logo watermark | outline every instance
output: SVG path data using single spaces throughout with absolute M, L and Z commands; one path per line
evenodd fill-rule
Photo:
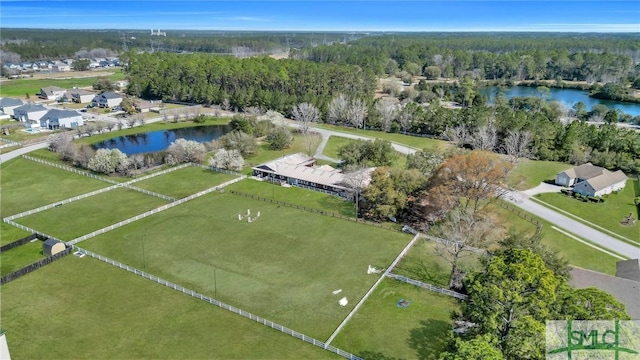
M 640 321 L 603 320 L 589 321 L 563 320 L 565 321 L 547 321 L 546 326 L 546 359 L 553 360 L 609 359 L 622 360 L 632 359 L 640 360 Z

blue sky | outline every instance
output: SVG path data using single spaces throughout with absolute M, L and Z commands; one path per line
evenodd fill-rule
M 565 31 L 588 32 L 640 32 L 640 1 L 592 1 L 586 0 L 564 1 L 343 1 L 165 1 L 124 1 L 120 0 L 90 1 L 49 0 L 29 1 L 0 0 L 0 27 L 91 29 L 136 29 L 253 30 L 295 30 L 318 31 L 322 30 L 351 31 Z

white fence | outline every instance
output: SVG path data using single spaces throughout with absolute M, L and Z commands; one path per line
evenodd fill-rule
M 181 169 L 192 165 L 191 163 L 188 163 L 167 169 L 138 178 L 127 181 L 126 184 L 130 184 L 141 181 L 145 180 L 161 175 Z
M 5 143 L 9 145 L 10 146 L 21 146 L 21 143 L 13 141 L 8 139 L 2 138 L 0 138 L 0 141 Z
M 141 214 L 135 216 L 104 228 L 98 230 L 67 242 L 67 245 L 74 245 L 80 242 L 123 226 L 157 213 L 181 204 L 188 201 L 207 194 L 239 181 L 246 177 L 242 176 L 219 185 L 205 190 L 181 199 L 172 202 Z
M 92 257 L 135 274 L 191 296 L 198 299 L 247 318 L 276 330 L 337 354 L 347 359 L 360 360 L 362 359 L 352 354 L 329 345 L 321 341 L 278 324 L 233 306 L 227 304 L 176 284 L 147 273 L 103 256 L 74 246 L 78 250 Z
M 4 222 L 32 234 L 36 234 L 47 238 L 57 240 L 62 242 L 63 241 L 54 237 L 28 227 L 17 223 L 11 220 L 5 218 L 3 221 Z
M 14 220 L 22 217 L 30 215 L 46 210 L 66 204 L 89 197 L 105 192 L 112 190 L 119 187 L 119 185 L 113 185 L 108 187 L 80 195 L 47 205 L 34 209 L 6 217 L 6 219 L 10 220 Z
M 426 283 L 399 275 L 390 273 L 389 272 L 386 276 L 394 279 L 426 289 L 456 298 L 463 300 L 467 298 L 467 295 L 439 287 Z

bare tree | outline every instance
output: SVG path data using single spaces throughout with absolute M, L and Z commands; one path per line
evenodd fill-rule
M 221 109 L 225 111 L 229 111 L 231 110 L 231 106 L 230 102 L 228 98 L 225 98 L 220 106 L 221 106 Z
M 118 121 L 117 126 L 118 130 L 122 130 L 124 126 L 124 123 L 122 121 Z
M 396 118 L 398 110 L 397 106 L 392 99 L 388 98 L 382 98 L 376 103 L 375 108 L 381 115 L 381 123 L 382 129 L 386 132 L 390 131 L 390 128 L 393 121 Z
M 251 106 L 243 108 L 243 111 L 246 115 L 251 116 L 259 116 L 264 114 L 266 112 L 260 107 L 254 106 Z
M 81 144 L 77 150 L 74 159 L 75 164 L 84 168 L 87 168 L 88 164 L 91 159 L 95 155 L 95 151 L 90 146 L 85 144 Z
M 292 118 L 301 124 L 302 133 L 306 135 L 309 129 L 311 123 L 317 123 L 320 119 L 320 113 L 318 109 L 312 104 L 304 102 L 306 103 L 301 103 L 293 107 L 292 114 Z
M 398 118 L 403 132 L 404 133 L 406 134 L 409 129 L 410 129 L 413 122 L 414 118 L 413 114 L 408 110 L 406 106 L 405 107 L 401 112 Z
M 111 132 L 112 132 L 115 127 L 116 129 L 116 123 L 110 122 L 109 121 L 106 125 L 106 126 L 110 133 Z
M 447 128 L 445 132 L 447 136 L 451 141 L 455 143 L 457 147 L 462 147 L 466 144 L 469 139 L 469 133 L 467 127 L 464 125 L 459 125 L 452 128 Z
M 507 136 L 504 140 L 504 149 L 507 155 L 509 155 L 512 163 L 515 164 L 517 163 L 519 158 L 525 157 L 529 156 L 531 152 L 529 147 L 532 140 L 532 136 L 530 132 L 526 131 L 509 131 Z
M 133 128 L 135 125 L 137 121 L 136 117 L 132 116 L 131 116 L 125 120 L 129 128 Z
M 95 125 L 95 129 L 99 134 L 103 132 L 105 128 L 105 124 L 101 122 L 96 122 Z
M 362 127 L 364 129 L 365 124 L 365 120 L 367 116 L 368 110 L 366 103 L 360 99 L 354 99 L 351 103 L 347 110 L 347 121 L 356 128 Z
M 493 151 L 496 147 L 498 141 L 497 130 L 496 126 L 491 122 L 486 125 L 479 127 L 475 132 L 471 134 L 470 138 L 470 142 L 474 149 L 482 150 L 487 151 Z
M 303 147 L 306 151 L 307 155 L 312 156 L 320 143 L 322 139 L 321 135 L 317 133 L 313 132 L 308 132 L 303 138 Z
M 344 94 L 340 94 L 336 97 L 334 97 L 329 105 L 327 115 L 327 122 L 333 124 L 340 123 L 346 121 L 349 104 L 348 98 Z
M 496 241 L 501 230 L 499 226 L 493 222 L 490 218 L 474 213 L 471 209 L 459 207 L 450 211 L 447 216 L 446 220 L 437 227 L 436 234 L 447 241 L 435 242 L 435 246 L 437 254 L 451 264 L 451 269 L 449 283 L 449 288 L 454 287 L 455 283 L 459 283 L 460 264 L 460 261 L 472 254 L 488 246 Z
M 359 216 L 359 207 L 360 197 L 362 190 L 366 187 L 370 180 L 370 175 L 368 170 L 365 165 L 360 164 L 347 167 L 346 171 L 344 175 L 344 183 L 348 190 L 354 201 L 356 213 L 356 220 Z
M 144 116 L 144 114 L 140 113 L 136 115 L 136 121 L 141 125 L 139 126 L 144 126 L 146 122 L 146 120 Z

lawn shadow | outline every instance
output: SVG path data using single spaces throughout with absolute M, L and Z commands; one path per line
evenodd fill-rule
M 431 360 L 438 359 L 441 352 L 445 349 L 450 337 L 448 334 L 451 329 L 451 323 L 440 320 L 429 319 L 420 322 L 420 327 L 411 330 L 409 339 L 407 339 L 408 346 L 416 351 L 416 358 L 420 360 Z
M 449 270 L 445 269 L 441 264 L 428 262 L 422 260 L 414 259 L 409 260 L 405 259 L 395 268 L 405 273 L 410 277 L 417 280 L 434 285 L 441 286 L 446 286 L 448 281 Z
M 634 185 L 634 197 L 640 197 L 640 176 L 637 177 L 639 178 L 635 180 L 631 180 Z M 636 213 L 637 211 L 636 218 L 639 222 L 640 220 L 640 205 L 637 205 L 636 208 Z
M 401 360 L 400 358 L 396 358 L 394 357 L 388 356 L 381 352 L 369 351 L 364 351 L 360 353 L 359 352 L 358 356 L 363 359 L 368 360 Z

